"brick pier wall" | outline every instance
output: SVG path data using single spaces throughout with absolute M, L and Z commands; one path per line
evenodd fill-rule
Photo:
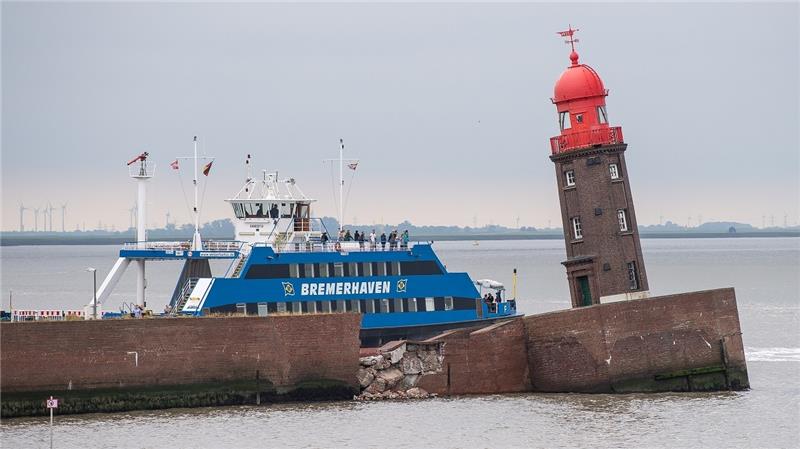
M 510 320 L 477 330 L 471 329 L 448 332 L 426 341 L 431 342 L 444 342 L 444 359 L 442 373 L 423 376 L 418 385 L 429 392 L 441 395 L 480 394 L 489 394 L 530 391 L 530 380 L 528 359 L 525 348 L 526 342 L 525 327 L 521 319 Z
M 725 288 L 598 305 L 526 317 L 523 319 L 527 336 L 527 350 L 533 391 L 554 392 L 614 392 L 715 390 L 728 385 L 734 389 L 749 388 L 747 372 L 735 294 L 733 288 Z M 682 376 L 680 371 L 720 367 L 725 367 L 727 372 Z
M 258 370 L 261 379 L 269 380 L 277 389 L 288 389 L 300 382 L 319 379 L 335 380 L 357 388 L 355 377 L 358 368 L 360 316 L 353 314 L 323 314 L 295 316 L 167 319 L 117 320 L 70 322 L 0 323 L 0 388 L 4 393 L 30 391 L 111 388 L 208 383 L 254 379 Z M 138 352 L 138 366 L 135 366 L 135 355 L 128 352 Z

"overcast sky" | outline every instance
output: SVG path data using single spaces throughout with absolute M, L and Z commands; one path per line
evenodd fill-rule
M 316 215 L 334 215 L 331 172 L 320 160 L 337 156 L 337 140 L 344 137 L 348 156 L 360 158 L 345 219 L 366 223 L 408 220 L 418 224 L 486 224 L 544 226 L 561 225 L 554 170 L 547 139 L 558 133 L 555 107 L 550 101 L 554 83 L 569 63 L 568 48 L 555 33 L 571 23 L 578 28 L 580 60 L 596 68 L 610 92 L 607 102 L 611 124 L 623 126 L 632 191 L 640 224 L 658 223 L 661 216 L 685 225 L 687 217 L 748 222 L 760 226 L 763 216 L 797 223 L 800 197 L 798 4 L 565 4 L 447 4 L 433 5 L 405 4 L 19 4 L 2 2 L 2 229 L 18 229 L 20 202 L 29 207 L 67 204 L 67 229 L 85 222 L 88 230 L 101 222 L 127 228 L 136 190 L 124 163 L 139 152 L 148 150 L 159 167 L 150 185 L 149 222 L 163 227 L 167 210 L 178 223 L 190 221 L 180 179 L 189 193 L 189 177 L 168 169 L 175 156 L 190 155 L 193 135 L 199 135 L 207 154 L 217 157 L 204 198 L 203 221 L 231 216 L 224 199 L 236 194 L 244 179 L 244 156 L 252 153 L 254 166 L 294 177 L 307 195 L 318 199 Z M 33 226 L 33 213 L 26 212 L 26 228 Z M 54 227 L 61 229 L 59 210 Z

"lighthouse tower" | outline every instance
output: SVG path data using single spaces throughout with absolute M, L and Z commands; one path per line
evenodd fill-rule
M 573 308 L 608 302 L 648 297 L 649 291 L 624 153 L 627 147 L 620 126 L 610 126 L 605 100 L 608 94 L 600 77 L 590 66 L 581 63 L 573 45 L 578 41 L 573 37 L 576 30 L 571 28 L 559 33 L 573 49 L 569 56 L 571 63 L 556 82 L 552 102 L 556 105 L 560 134 L 551 138 L 551 159 L 555 165 L 567 256 L 563 264 L 566 268 Z

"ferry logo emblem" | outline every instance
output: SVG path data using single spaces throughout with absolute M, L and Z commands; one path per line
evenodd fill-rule
M 294 296 L 295 292 L 293 284 L 289 282 L 282 282 L 283 287 L 285 296 Z
M 401 279 L 397 281 L 397 286 L 396 291 L 400 293 L 402 292 L 406 292 L 407 283 L 407 279 Z

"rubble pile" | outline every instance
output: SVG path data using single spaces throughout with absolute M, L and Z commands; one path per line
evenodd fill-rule
M 400 399 L 421 399 L 433 396 L 423 389 L 417 386 L 422 376 L 428 374 L 441 373 L 443 365 L 443 343 L 421 343 L 399 342 L 399 344 L 383 347 L 379 354 L 360 358 L 360 367 L 357 376 L 361 389 L 361 394 L 354 399 L 361 400 Z

